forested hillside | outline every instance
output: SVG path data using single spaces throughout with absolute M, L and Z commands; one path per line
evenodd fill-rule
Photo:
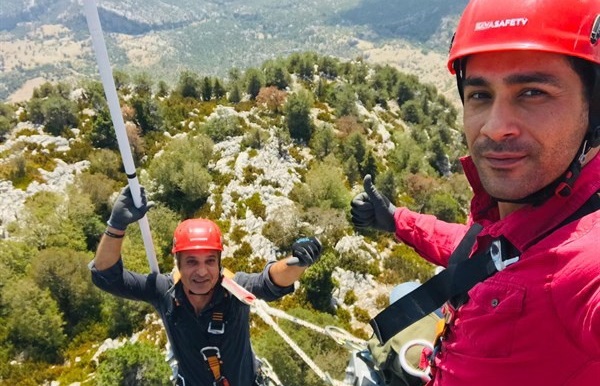
M 203 216 L 217 221 L 225 235 L 224 265 L 231 270 L 258 271 L 267 260 L 282 258 L 295 238 L 316 233 L 326 248 L 321 260 L 302 278 L 299 289 L 274 306 L 319 325 L 336 325 L 366 339 L 371 333 L 367 320 L 386 305 L 390 287 L 405 280 L 425 280 L 433 274 L 433 267 L 419 259 L 411 249 L 380 233 L 356 234 L 349 222 L 350 197 L 362 189 L 362 176 L 372 174 L 379 189 L 397 204 L 450 221 L 464 222 L 470 191 L 456 158 L 466 153 L 463 137 L 457 124 L 457 110 L 432 86 L 388 66 L 373 66 L 360 61 L 346 61 L 309 52 L 273 59 L 243 71 L 232 68 L 226 78 L 202 76 L 190 71 L 181 73 L 174 88 L 144 73 L 114 73 L 128 135 L 140 179 L 156 206 L 148 214 L 161 272 L 172 271 L 171 238 L 177 222 L 185 218 Z M 32 99 L 16 105 L 0 103 L 0 192 L 4 206 L 0 229 L 0 384 L 37 385 L 56 381 L 65 386 L 75 382 L 88 385 L 131 385 L 166 384 L 171 371 L 164 361 L 165 337 L 149 306 L 111 297 L 92 286 L 88 266 L 103 230 L 115 195 L 126 182 L 115 136 L 100 82 L 89 80 L 78 84 L 48 83 L 37 88 Z M 255 317 L 252 324 L 253 346 L 260 356 L 268 359 L 286 386 L 322 385 L 320 381 L 272 330 Z M 282 321 L 281 326 L 332 376 L 342 379 L 348 354 L 332 341 Z M 132 226 L 125 239 L 123 257 L 128 269 L 149 272 L 139 228 Z M 111 350 L 98 350 L 107 338 L 134 341 Z M 351 290 L 368 277 L 377 296 Z M 57 187 L 50 182 L 57 175 L 69 176 L 71 182 Z M 352 282 L 341 278 L 352 272 Z

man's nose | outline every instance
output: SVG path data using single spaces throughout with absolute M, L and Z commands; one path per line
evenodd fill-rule
M 196 268 L 196 273 L 201 276 L 205 276 L 207 274 L 208 270 L 208 269 L 207 265 L 203 263 L 199 263 Z
M 500 98 L 496 98 L 491 105 L 485 120 L 484 124 L 481 129 L 481 134 L 486 136 L 496 142 L 500 142 L 519 135 L 520 131 L 518 120 L 518 115 L 510 101 L 504 100 Z

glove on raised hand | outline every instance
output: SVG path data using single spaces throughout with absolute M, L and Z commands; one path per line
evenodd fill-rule
M 110 217 L 107 223 L 110 227 L 124 231 L 128 225 L 137 221 L 143 217 L 150 208 L 154 206 L 154 202 L 147 202 L 145 193 L 145 189 L 141 186 L 141 197 L 142 205 L 139 209 L 135 206 L 129 186 L 125 186 L 120 193 L 114 204 Z
M 322 250 L 322 246 L 319 240 L 315 237 L 305 237 L 297 240 L 292 246 L 292 257 L 287 260 L 287 265 L 294 265 L 304 267 L 310 266 L 319 260 Z
M 351 203 L 351 215 L 353 224 L 357 228 L 365 228 L 372 227 L 381 230 L 394 233 L 396 229 L 394 218 L 394 214 L 396 207 L 391 203 L 389 199 L 379 192 L 373 184 L 371 175 L 366 175 L 364 179 L 364 188 L 365 192 L 359 194 L 354 197 Z

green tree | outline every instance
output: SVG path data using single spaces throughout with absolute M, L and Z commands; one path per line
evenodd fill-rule
M 397 189 L 398 189 L 397 185 L 396 178 L 391 170 L 387 170 L 377 176 L 374 180 L 379 191 L 393 202 L 395 202 L 395 198 L 397 194 Z
M 44 191 L 41 191 L 26 199 L 24 206 L 24 214 L 18 225 L 15 235 L 32 245 L 40 249 L 52 247 L 65 247 L 75 250 L 82 251 L 86 249 L 86 236 L 83 230 L 77 226 L 69 216 L 69 209 L 68 202 L 65 197 L 57 193 Z
M 411 135 L 404 134 L 399 137 L 398 141 L 396 141 L 397 145 L 388 158 L 393 169 L 399 174 L 403 172 L 418 173 L 428 174 L 428 173 L 432 172 L 431 166 L 426 162 L 426 156 L 424 151 L 414 140 Z
M 238 82 L 234 82 L 230 84 L 230 89 L 229 94 L 228 101 L 232 103 L 239 103 L 241 100 L 241 93 Z
M 418 79 L 412 75 L 400 74 L 397 84 L 396 97 L 397 101 L 400 106 L 409 101 L 414 99 L 418 88 Z
M 318 61 L 318 66 L 319 74 L 324 77 L 328 79 L 334 79 L 338 76 L 339 70 L 339 60 L 330 56 L 321 56 Z
M 365 84 L 360 84 L 355 89 L 358 99 L 366 109 L 370 110 L 374 107 L 378 100 L 376 91 L 369 86 Z
M 239 117 L 227 113 L 222 115 L 213 116 L 203 125 L 202 130 L 205 133 L 215 142 L 220 142 L 229 137 L 240 135 L 242 134 L 242 130 Z
M 169 376 L 171 372 L 169 365 L 165 362 L 164 357 L 159 349 L 148 343 L 143 342 L 139 342 L 134 344 L 128 343 L 121 347 L 116 349 L 107 351 L 102 357 L 96 373 L 96 384 L 99 386 L 118 386 L 170 385 Z
M 440 220 L 453 223 L 462 223 L 466 220 L 465 215 L 458 201 L 454 198 L 450 192 L 445 192 L 441 191 L 439 192 L 435 192 L 425 204 L 424 209 L 425 212 L 435 215 Z
M 300 280 L 302 287 L 306 294 L 307 299 L 315 309 L 326 312 L 332 312 L 331 296 L 334 286 L 332 275 L 333 270 L 337 266 L 336 262 L 336 258 L 331 252 L 326 251 L 318 262 L 305 272 Z
M 410 123 L 417 124 L 422 122 L 425 116 L 421 107 L 418 101 L 414 100 L 410 100 L 406 102 L 401 106 L 402 118 L 403 120 Z
M 133 77 L 133 92 L 139 96 L 145 96 L 149 97 L 152 95 L 153 81 L 151 76 L 146 72 L 141 73 L 137 74 Z
M 160 113 L 158 105 L 151 96 L 150 94 L 141 94 L 131 99 L 131 104 L 135 111 L 134 121 L 138 127 L 142 129 L 142 133 L 146 134 L 150 132 L 162 130 L 163 126 L 162 117 Z
M 70 184 L 66 190 L 67 196 L 65 205 L 66 209 L 67 223 L 72 223 L 74 228 L 82 233 L 85 239 L 87 249 L 91 250 L 95 250 L 104 227 L 104 223 L 101 218 L 95 212 L 95 206 L 92 201 L 92 197 L 88 194 L 88 187 L 82 189 Z
M 92 119 L 92 131 L 90 134 L 90 142 L 96 147 L 117 150 L 118 148 L 118 144 L 108 107 L 102 108 L 96 112 Z
M 298 140 L 305 141 L 307 144 L 311 139 L 313 127 L 310 115 L 310 110 L 314 103 L 312 96 L 307 90 L 300 90 L 299 92 L 289 95 L 286 103 L 284 107 L 284 111 L 286 116 L 286 124 L 291 138 Z
M 311 140 L 311 146 L 318 160 L 323 160 L 327 156 L 333 152 L 337 146 L 337 141 L 334 134 L 333 130 L 330 125 L 323 125 L 316 130 Z
M 252 100 L 256 99 L 257 96 L 261 89 L 264 85 L 264 75 L 260 69 L 254 68 L 250 68 L 246 71 L 245 76 L 246 91 L 249 95 Z
M 225 88 L 222 83 L 222 82 L 219 78 L 215 78 L 214 80 L 213 87 L 212 91 L 215 98 L 215 99 L 219 100 L 223 98 L 226 94 L 226 92 Z
M 377 164 L 375 157 L 372 150 L 368 149 L 366 154 L 362 163 L 360 166 L 361 172 L 362 175 L 366 175 L 369 174 L 374 178 L 378 175 L 378 171 Z
M 9 283 L 3 290 L 3 301 L 6 307 L 5 327 L 8 333 L 8 338 L 17 351 L 25 353 L 27 357 L 33 360 L 38 360 L 55 363 L 61 359 L 61 352 L 66 341 L 66 337 L 63 331 L 64 323 L 57 304 L 52 298 L 48 290 L 42 290 L 35 283 L 28 279 L 20 279 Z
M 398 70 L 388 65 L 383 66 L 376 66 L 374 75 L 372 77 L 370 83 L 370 88 L 376 92 L 376 103 L 386 104 L 387 100 L 396 97 L 397 93 L 397 87 L 399 76 Z
M 102 307 L 102 324 L 106 326 L 110 337 L 129 336 L 144 327 L 146 315 L 155 311 L 148 303 L 130 300 L 104 293 L 102 293 L 103 300 Z M 126 267 L 130 268 L 130 264 L 126 263 Z
M 118 188 L 118 183 L 103 173 L 95 173 L 83 172 L 75 177 L 75 184 L 80 190 L 88 195 L 94 207 L 94 212 L 102 219 L 107 219 L 110 214 L 110 197 Z
M 208 101 L 212 99 L 213 93 L 213 84 L 210 77 L 206 76 L 202 79 L 201 88 L 201 92 L 202 100 L 204 101 Z
M 58 96 L 51 96 L 42 102 L 42 112 L 44 116 L 43 122 L 45 126 L 46 131 L 53 135 L 58 136 L 62 135 L 63 131 L 68 128 L 78 126 L 78 119 L 76 111 L 76 103 Z
M 265 87 L 273 86 L 283 91 L 291 82 L 290 75 L 287 69 L 286 63 L 282 60 L 271 60 L 263 63 L 263 68 L 265 76 Z
M 360 166 L 364 163 L 367 152 L 367 145 L 365 137 L 359 131 L 354 131 L 349 135 L 343 143 L 342 149 L 342 159 L 346 160 L 353 159 L 356 163 L 357 166 L 361 172 Z
M 304 53 L 294 53 L 289 56 L 288 61 L 288 69 L 290 73 L 294 73 L 298 75 L 301 79 L 307 80 L 311 80 L 313 76 L 314 72 L 314 67 L 317 62 L 318 58 L 315 52 L 306 52 Z
M 169 95 L 170 89 L 166 82 L 164 80 L 160 80 L 157 85 L 157 89 L 156 96 L 162 98 L 166 97 Z
M 200 82 L 197 74 L 190 71 L 183 71 L 180 75 L 176 88 L 176 92 L 184 98 L 200 99 L 201 92 L 200 91 Z
M 333 96 L 332 105 L 335 109 L 335 114 L 337 117 L 350 116 L 357 116 L 358 114 L 356 104 L 356 96 L 354 90 L 351 85 L 347 84 L 341 84 L 335 87 L 335 92 L 331 95 Z
M 261 149 L 269 139 L 269 133 L 258 127 L 251 127 L 246 133 L 243 140 L 243 144 L 254 149 Z
M 325 158 L 323 162 L 313 164 L 313 165 L 306 175 L 306 183 L 302 185 L 296 186 L 292 192 L 292 196 L 305 207 L 336 208 L 338 209 L 347 208 L 350 198 L 349 193 L 346 187 L 344 177 L 340 163 L 332 154 Z
M 164 203 L 176 212 L 182 212 L 190 216 L 202 205 L 208 196 L 208 189 L 211 178 L 207 170 L 207 166 L 212 155 L 213 143 L 205 134 L 193 137 L 175 139 L 165 147 L 163 154 L 152 161 L 148 169 L 149 176 L 155 181 L 158 186 L 156 198 Z
M 124 91 L 129 91 L 127 90 L 126 90 L 130 82 L 130 77 L 126 72 L 116 69 L 114 70 L 113 71 L 113 79 L 115 84 L 115 88 L 119 91 L 123 92 Z
M 3 137 L 10 132 L 16 122 L 15 112 L 12 106 L 4 103 L 0 103 L 0 142 L 3 142 Z
M 359 166 L 355 158 L 351 157 L 344 160 L 343 165 L 344 173 L 348 180 L 351 186 L 353 185 L 362 178 L 360 173 Z
M 100 293 L 94 286 L 90 279 L 90 274 L 87 265 L 92 258 L 90 254 L 70 250 L 62 248 L 50 248 L 39 252 L 33 261 L 31 268 L 31 276 L 39 288 L 43 290 L 48 290 L 66 321 L 65 330 L 68 336 L 73 336 L 88 324 L 100 319 L 101 303 Z
M 37 252 L 36 248 L 32 245 L 23 241 L 2 239 L 0 242 L 0 261 L 8 270 L 13 277 L 20 277 L 25 275 L 27 268 L 31 262 L 32 258 Z M 0 281 L 0 289 L 6 282 Z

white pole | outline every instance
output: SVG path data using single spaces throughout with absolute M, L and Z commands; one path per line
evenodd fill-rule
M 142 206 L 140 185 L 138 180 L 122 115 L 106 47 L 95 0 L 83 0 L 84 10 L 94 49 L 104 90 L 107 100 L 112 121 L 115 131 L 125 171 L 132 194 L 134 204 L 138 207 Z M 145 215 L 139 222 L 140 227 L 148 261 L 152 272 L 158 273 L 159 269 L 151 236 L 148 219 Z

